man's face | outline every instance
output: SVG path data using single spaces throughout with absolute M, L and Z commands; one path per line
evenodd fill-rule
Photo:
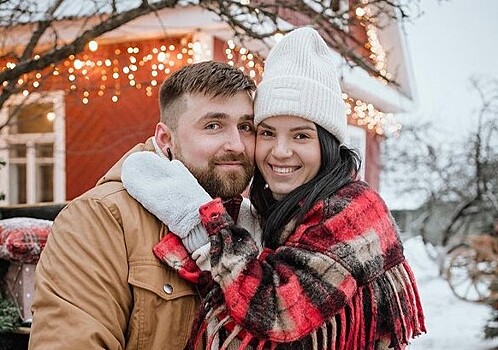
M 176 130 L 172 132 L 172 150 L 174 158 L 182 161 L 197 179 L 201 185 L 212 197 L 231 198 L 241 193 L 248 185 L 253 174 L 254 166 L 255 132 L 253 120 L 253 105 L 252 100 L 247 92 L 241 92 L 232 97 L 220 97 L 214 98 L 203 95 L 187 95 L 185 99 L 186 108 L 178 117 L 178 122 Z

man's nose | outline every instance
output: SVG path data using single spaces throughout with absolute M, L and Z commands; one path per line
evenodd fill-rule
M 239 153 L 241 153 L 245 150 L 245 146 L 243 142 L 239 131 L 238 128 L 236 130 L 232 130 L 228 133 L 226 142 L 225 143 L 225 150 L 228 151 Z

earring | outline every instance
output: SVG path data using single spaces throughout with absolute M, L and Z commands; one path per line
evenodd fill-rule
M 168 147 L 166 150 L 168 159 L 171 161 L 173 158 L 170 148 Z
M 264 186 L 264 189 L 268 189 L 269 187 L 270 186 L 266 183 Z

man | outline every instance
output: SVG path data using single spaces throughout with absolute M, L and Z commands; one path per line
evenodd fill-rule
M 70 203 L 55 220 L 52 231 L 37 267 L 36 290 L 32 307 L 33 319 L 29 349 L 61 349 L 184 349 L 199 303 L 199 297 L 195 288 L 159 262 L 153 254 L 153 248 L 168 231 L 161 221 L 148 212 L 125 191 L 121 182 L 121 165 L 131 153 L 147 150 L 166 157 L 179 159 L 187 166 L 210 195 L 227 199 L 237 196 L 237 200 L 227 200 L 227 207 L 236 219 L 240 208 L 240 194 L 247 186 L 252 176 L 255 136 L 253 121 L 252 93 L 255 88 L 253 81 L 237 69 L 225 64 L 214 62 L 204 62 L 185 67 L 175 73 L 161 86 L 160 97 L 161 121 L 157 124 L 154 137 L 134 147 L 101 178 L 95 187 Z M 195 250 L 206 241 L 193 242 L 185 240 L 184 245 Z

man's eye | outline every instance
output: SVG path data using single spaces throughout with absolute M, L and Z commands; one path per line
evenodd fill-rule
M 254 130 L 254 126 L 250 124 L 243 124 L 239 126 L 239 129 L 243 131 L 249 132 L 253 132 Z
M 221 128 L 221 126 L 217 123 L 210 123 L 206 125 L 205 128 L 209 130 L 217 130 Z

